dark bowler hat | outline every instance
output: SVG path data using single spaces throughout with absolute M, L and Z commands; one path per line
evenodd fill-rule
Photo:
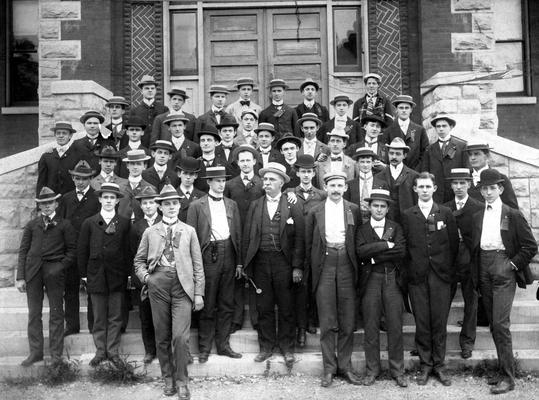
M 477 186 L 485 186 L 498 184 L 504 182 L 504 180 L 501 174 L 498 170 L 489 168 L 484 170 L 483 170 L 480 175 L 480 180 L 477 184 Z
M 416 104 L 413 100 L 412 96 L 406 95 L 398 95 L 392 102 L 392 103 L 395 107 L 399 104 L 401 103 L 405 103 L 410 104 L 411 107 L 415 107 L 417 105 Z
M 247 78 L 243 77 L 245 78 L 239 78 L 236 82 L 235 86 L 238 91 L 241 86 L 251 86 L 253 89 L 254 91 L 255 87 L 255 83 L 253 79 L 251 78 Z
M 167 96 L 168 95 L 171 97 L 175 95 L 179 95 L 179 96 L 183 97 L 184 100 L 190 98 L 186 93 L 186 91 L 182 89 L 177 88 L 173 88 L 167 92 Z
M 348 105 L 354 104 L 353 103 L 353 102 L 348 96 L 344 95 L 337 95 L 330 101 L 330 105 L 334 106 L 337 102 L 344 101 L 348 103 Z
M 76 165 L 73 170 L 68 170 L 69 173 L 74 176 L 89 177 L 93 176 L 95 172 L 90 166 L 86 160 L 80 160 Z
M 363 117 L 362 122 L 364 124 L 367 122 L 376 122 L 380 123 L 381 127 L 381 128 L 385 128 L 387 125 L 383 117 L 380 116 L 376 114 L 368 114 Z
M 446 177 L 446 180 L 467 180 L 472 181 L 473 179 L 470 170 L 467 168 L 452 168 L 448 177 Z
M 112 193 L 116 195 L 119 198 L 124 196 L 120 190 L 119 185 L 116 184 L 111 182 L 105 182 L 101 185 L 100 189 L 95 192 L 97 195 L 101 195 L 103 193 Z
M 104 158 L 115 159 L 120 157 L 120 156 L 116 150 L 111 146 L 104 146 L 98 155 L 99 158 Z
M 130 127 L 139 127 L 144 130 L 146 128 L 146 124 L 143 119 L 135 115 L 131 115 L 133 116 L 129 116 L 128 120 L 124 123 L 126 130 Z
M 341 171 L 329 171 L 323 176 L 324 183 L 327 183 L 332 180 L 337 179 L 344 179 L 346 182 L 347 178 L 347 174 Z
M 393 203 L 393 201 L 391 198 L 390 193 L 388 190 L 379 188 L 377 189 L 372 189 L 370 195 L 370 197 L 364 199 L 365 201 L 369 203 L 373 201 L 374 200 L 382 200 L 387 202 L 388 203 Z
M 338 137 L 340 137 L 347 140 L 349 139 L 349 135 L 345 133 L 344 129 L 333 128 L 333 129 L 329 132 L 325 134 L 329 137 L 333 136 Z
M 55 132 L 58 130 L 66 130 L 70 132 L 71 134 L 76 132 L 76 131 L 69 122 L 65 121 L 57 121 L 53 127 L 49 129 L 54 132 Z
M 487 151 L 487 152 L 493 149 L 488 143 L 468 143 L 466 146 L 466 151 L 473 151 L 478 150 Z
M 157 140 L 151 145 L 150 149 L 152 150 L 163 149 L 167 150 L 172 153 L 176 150 L 171 142 L 167 140 Z
M 220 142 L 221 138 L 217 130 L 217 128 L 211 125 L 206 125 L 199 131 L 198 136 L 200 138 L 204 135 L 209 135 L 215 138 L 216 141 Z
M 248 144 L 243 144 L 233 149 L 231 159 L 233 160 L 237 160 L 239 154 L 246 151 L 252 153 L 255 160 L 259 161 L 260 154 L 258 152 L 254 147 Z
M 222 117 L 220 123 L 216 125 L 217 130 L 218 129 L 222 129 L 224 127 L 233 127 L 235 130 L 239 125 L 234 117 L 230 115 L 224 115 L 226 116 Z
M 142 189 L 140 193 L 135 196 L 136 199 L 153 198 L 155 198 L 159 196 L 159 195 L 153 186 L 149 185 L 151 186 L 146 186 Z
M 145 85 L 153 85 L 157 86 L 157 83 L 153 76 L 149 75 L 144 75 L 141 79 L 137 85 L 140 89 L 141 88 Z
M 289 87 L 283 79 L 272 79 L 269 83 L 268 88 L 271 89 L 274 87 L 281 87 L 285 90 L 287 90 Z
M 276 149 L 281 150 L 282 146 L 286 143 L 294 143 L 297 147 L 299 149 L 301 148 L 302 142 L 300 138 L 287 134 L 282 137 L 276 142 L 275 147 Z
M 308 121 L 312 121 L 316 123 L 318 127 L 322 124 L 322 122 L 315 113 L 304 113 L 300 119 L 298 120 L 298 124 L 301 126 L 303 122 Z
M 226 173 L 226 168 L 223 166 L 216 166 L 214 167 L 208 167 L 206 168 L 206 172 L 203 178 L 207 179 L 218 178 L 225 178 L 230 177 L 230 175 Z
M 295 165 L 294 163 L 294 167 L 298 168 L 303 168 L 307 169 L 311 168 L 315 168 L 315 162 L 314 157 L 308 154 L 298 155 Z
M 209 94 L 212 95 L 215 93 L 220 93 L 229 94 L 229 90 L 226 86 L 222 85 L 211 85 L 208 91 Z
M 184 157 L 182 157 L 179 162 L 176 166 L 175 168 L 182 171 L 187 172 L 195 173 L 200 171 L 200 161 L 192 157 L 188 156 Z
M 375 73 L 367 73 L 363 78 L 364 82 L 366 83 L 369 78 L 373 78 L 377 80 L 379 84 L 381 83 L 382 79 L 380 75 Z
M 276 174 L 282 177 L 285 183 L 291 182 L 290 181 L 290 177 L 287 175 L 285 166 L 277 162 L 268 162 L 265 168 L 260 169 L 259 174 L 259 176 L 263 178 L 266 173 L 271 172 Z
M 261 131 L 267 131 L 271 133 L 274 137 L 276 134 L 276 133 L 274 125 L 271 123 L 264 122 L 257 125 L 259 126 L 254 130 L 256 132 L 254 133 L 259 133 Z
M 378 159 L 377 155 L 371 148 L 367 147 L 361 147 L 357 148 L 352 156 L 353 159 L 358 159 L 364 157 L 370 157 L 374 160 Z
M 301 92 L 303 91 L 305 87 L 310 85 L 315 87 L 316 91 L 320 90 L 319 89 L 319 84 L 316 82 L 311 78 L 307 78 L 300 86 L 299 91 Z
M 241 118 L 248 114 L 252 115 L 255 119 L 256 120 L 258 121 L 258 115 L 256 111 L 252 109 L 248 109 L 241 112 Z
M 120 96 L 114 96 L 110 98 L 109 98 L 105 106 L 108 107 L 114 104 L 117 104 L 122 106 L 125 108 L 129 106 L 130 105 L 124 97 Z
M 34 200 L 38 203 L 47 202 L 51 201 L 56 200 L 61 197 L 61 194 L 57 194 L 52 190 L 48 187 L 44 186 L 40 191 L 38 195 Z
M 180 200 L 182 198 L 176 190 L 171 184 L 165 184 L 162 189 L 158 197 L 155 198 L 155 201 L 159 203 L 165 200 L 169 200 L 176 199 Z
M 431 124 L 434 128 L 435 126 L 437 121 L 440 120 L 446 120 L 451 127 L 455 127 L 456 123 L 455 119 L 451 116 L 448 114 L 444 113 L 440 113 L 431 119 Z
M 123 158 L 122 161 L 125 162 L 133 162 L 146 161 L 150 159 L 151 157 L 146 154 L 144 150 L 140 149 L 137 149 L 133 150 L 127 151 L 127 157 Z
M 402 151 L 408 152 L 410 149 L 410 147 L 406 145 L 403 139 L 399 137 L 395 137 L 390 144 L 385 144 L 386 148 L 391 149 L 404 150 Z
M 185 125 L 186 124 L 190 121 L 189 120 L 185 115 L 174 115 L 174 114 L 166 117 L 163 122 L 164 123 L 167 125 L 175 121 L 183 121 Z
M 83 125 L 88 119 L 93 118 L 97 118 L 99 121 L 99 123 L 103 123 L 105 119 L 103 115 L 97 111 L 91 110 L 83 114 L 80 118 L 80 121 Z

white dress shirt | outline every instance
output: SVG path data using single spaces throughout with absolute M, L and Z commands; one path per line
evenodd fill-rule
M 304 100 L 304 102 L 303 102 L 306 107 L 310 109 L 311 108 L 314 106 L 315 101 L 313 100 Z
M 129 176 L 128 179 L 130 185 L 132 189 L 134 189 L 139 185 L 142 180 L 142 176 L 140 175 L 136 177 Z
M 140 140 L 136 142 L 130 141 L 129 140 L 128 146 L 133 150 L 139 149 L 141 146 L 141 142 Z
M 403 167 L 404 164 L 401 162 L 395 167 L 391 164 L 389 165 L 390 169 L 391 176 L 392 176 L 394 180 L 398 180 L 397 179 L 400 175 L 402 173 Z
M 101 177 L 103 178 L 106 183 L 111 182 L 113 177 L 114 177 L 114 172 L 107 174 L 102 170 L 100 173 Z
M 481 237 L 480 242 L 480 248 L 483 250 L 505 250 L 501 236 L 501 222 L 502 202 L 500 197 L 491 204 L 486 203 L 485 206 L 486 207 L 483 220 Z
M 220 240 L 227 240 L 230 236 L 230 232 L 226 212 L 226 208 L 224 202 L 224 198 L 219 201 L 212 200 L 208 195 L 208 202 L 210 211 L 211 219 L 211 241 Z M 223 197 L 215 193 L 210 190 L 209 194 L 216 197 Z
M 488 165 L 478 170 L 473 169 L 472 173 L 472 177 L 474 186 L 478 185 L 477 184 L 480 180 L 480 176 L 481 172 L 489 168 Z
M 343 169 L 344 157 L 344 153 L 341 152 L 340 154 L 331 154 L 330 157 L 330 169 L 333 171 L 342 171 Z M 341 161 L 332 161 L 331 159 L 335 157 L 341 157 Z
M 108 225 L 114 217 L 116 213 L 114 210 L 109 212 L 104 210 L 101 210 L 100 213 L 102 217 L 106 223 Z
M 143 98 L 143 101 L 146 105 L 151 106 L 154 104 L 155 100 L 155 98 L 151 99 Z
M 161 166 L 155 163 L 154 164 L 153 166 L 157 173 L 160 178 L 161 179 L 162 179 L 166 171 L 167 167 L 167 165 Z
M 378 221 L 371 217 L 370 220 L 371 227 L 373 228 L 377 235 L 380 239 L 383 237 L 385 224 L 386 219 L 384 217 L 382 220 Z
M 155 225 L 154 224 L 157 218 L 158 214 L 157 212 L 152 216 L 150 217 L 146 215 L 144 215 L 144 218 L 147 222 L 149 226 Z
M 327 243 L 332 243 L 343 244 L 345 241 L 345 233 L 344 208 L 344 203 L 342 199 L 337 203 L 334 202 L 328 199 L 325 203 L 325 222 L 326 230 L 325 234 Z
M 270 219 L 274 219 L 273 218 L 279 206 L 280 200 L 282 194 L 280 193 L 274 198 L 270 197 L 272 196 L 266 195 L 266 199 L 267 209 Z
M 403 120 L 399 119 L 398 118 L 398 123 L 402 131 L 402 132 L 406 134 L 409 127 L 410 121 L 410 119 Z
M 87 193 L 90 187 L 89 184 L 86 188 L 81 191 L 77 190 L 76 189 L 76 194 L 79 201 L 81 201 L 84 196 L 86 196 Z
M 431 199 L 430 201 L 426 202 L 424 202 L 420 200 L 418 201 L 418 205 L 425 218 L 429 218 L 428 217 L 433 206 L 433 200 Z
M 181 137 L 176 137 L 172 136 L 171 138 L 171 142 L 172 142 L 176 150 L 179 150 L 183 144 L 185 140 L 185 136 L 182 135 Z
M 311 155 L 314 159 L 316 146 L 317 142 L 317 140 L 316 138 L 312 140 L 304 139 L 303 144 L 303 150 L 304 154 L 306 154 Z

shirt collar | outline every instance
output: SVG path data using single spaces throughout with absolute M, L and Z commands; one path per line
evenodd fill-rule
M 396 172 L 396 173 L 400 174 L 402 172 L 404 164 L 401 161 L 395 168 L 391 163 L 390 166 L 390 171 Z
M 173 225 L 177 223 L 178 221 L 177 217 L 173 218 L 169 218 L 164 216 L 162 217 L 162 221 L 168 225 Z
M 306 107 L 308 108 L 312 108 L 314 105 L 315 101 L 313 100 L 304 100 L 303 102 Z
M 280 193 L 277 196 L 273 197 L 272 197 L 268 194 L 266 194 L 266 197 L 267 201 L 272 202 L 278 202 L 280 200 L 282 193 Z
M 103 219 L 106 220 L 110 220 L 114 217 L 116 213 L 114 210 L 109 212 L 110 211 L 106 211 L 102 209 L 101 209 L 100 213 Z
M 111 124 L 114 125 L 118 125 L 123 123 L 123 118 L 121 117 L 116 119 L 111 119 Z
M 157 172 L 162 172 L 164 173 L 166 171 L 167 167 L 167 165 L 161 166 L 155 163 L 154 164 L 153 166 L 154 168 Z
M 167 115 L 184 115 L 184 114 L 181 108 L 177 111 L 173 109 L 169 110 L 169 114 Z
M 246 174 L 242 172 L 241 173 L 241 178 L 243 179 L 244 176 L 247 175 L 248 179 L 251 180 L 254 178 L 254 171 L 249 172 L 251 173 Z
M 138 175 L 140 176 L 134 177 L 129 176 L 128 179 L 128 180 L 130 184 L 134 184 L 138 185 L 142 180 L 142 175 Z
M 212 104 L 211 108 L 214 113 L 220 112 L 221 111 L 225 109 L 223 108 L 218 108 L 213 105 Z
M 82 192 L 84 196 L 85 195 L 86 195 L 90 187 L 90 186 L 89 184 L 86 188 L 80 191 L 77 190 L 77 192 Z
M 330 199 L 328 198 L 326 201 L 326 206 L 328 206 L 332 208 L 342 208 L 344 204 L 342 196 L 341 199 L 336 203 Z
M 282 106 L 284 104 L 284 100 L 280 100 L 282 101 L 272 101 L 272 104 L 276 106 Z
M 488 206 L 490 206 L 492 207 L 492 211 L 496 211 L 497 212 L 501 211 L 502 205 L 503 204 L 500 197 L 498 197 L 493 203 L 489 204 L 490 203 L 485 203 L 485 206 L 488 211 Z
M 54 211 L 47 217 L 51 220 L 53 220 L 56 214 L 56 212 Z M 43 213 L 42 216 L 44 218 L 46 217 Z
M 152 217 L 148 217 L 147 215 L 144 215 L 144 219 L 150 224 L 148 225 L 153 225 L 153 223 L 156 219 L 158 215 L 157 211 Z
M 151 106 L 155 103 L 155 99 L 149 99 L 143 98 L 143 101 L 146 105 Z
M 308 140 L 310 139 L 304 138 L 304 143 L 310 145 L 315 145 L 317 141 L 317 140 L 316 136 L 315 138 Z
M 433 204 L 433 200 L 431 199 L 430 201 L 426 202 L 424 202 L 420 200 L 418 200 L 418 205 L 420 209 L 422 209 L 426 208 L 430 210 L 431 209 L 432 209 Z
M 100 173 L 100 174 L 105 180 L 108 177 L 112 178 L 114 176 L 114 172 L 112 172 L 109 174 L 104 173 L 103 169 Z
M 370 221 L 371 227 L 376 227 L 380 226 L 384 227 L 385 225 L 386 218 L 384 217 L 382 220 L 378 221 L 377 221 L 372 217 L 371 216 Z
M 438 140 L 440 142 L 448 142 L 451 138 L 451 134 L 449 134 L 444 138 L 443 139 L 439 137 Z
M 468 193 L 463 199 L 459 200 L 455 197 L 455 204 L 458 204 L 458 202 L 462 202 L 463 206 L 465 205 L 468 200 L 469 196 Z
M 489 169 L 489 167 L 487 164 L 486 166 L 481 168 L 482 169 L 476 170 L 475 169 L 472 171 L 472 175 L 477 175 L 479 177 L 482 171 Z
M 366 173 L 360 172 L 359 173 L 359 178 L 363 180 L 368 180 L 373 179 L 373 175 L 372 171 L 370 171 Z
M 134 150 L 139 148 L 141 145 L 141 141 L 134 142 L 130 141 L 128 144 L 130 148 Z

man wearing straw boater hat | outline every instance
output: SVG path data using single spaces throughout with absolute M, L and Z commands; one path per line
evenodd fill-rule
M 298 154 L 298 156 L 305 154 L 312 156 L 316 160 L 322 153 L 327 154 L 329 151 L 328 147 L 316 137 L 322 121 L 313 113 L 305 113 L 297 122 L 303 137 Z
M 242 115 L 245 111 L 254 111 L 257 116 L 262 111 L 262 107 L 254 102 L 251 98 L 254 90 L 256 90 L 255 83 L 252 78 L 248 78 L 242 77 L 236 81 L 235 87 L 239 94 L 239 99 L 229 105 L 226 109 L 226 113 L 233 115 L 238 123 L 242 122 L 241 121 Z
M 286 134 L 294 135 L 298 118 L 296 110 L 284 103 L 285 94 L 288 86 L 284 80 L 280 79 L 272 79 L 267 87 L 270 93 L 271 104 L 259 114 L 259 123 L 272 123 L 277 134 L 278 138 Z
M 124 97 L 120 96 L 112 96 L 104 106 L 109 110 L 110 116 L 110 123 L 105 126 L 109 131 L 111 131 L 115 141 L 115 149 L 119 150 L 126 146 L 129 138 L 125 135 L 126 129 L 124 125 L 124 116 L 128 107 L 130 105 Z
M 209 96 L 210 94 L 211 105 L 210 109 L 205 113 L 199 116 L 196 121 L 195 136 L 193 140 L 198 143 L 199 141 L 199 132 L 203 130 L 214 129 L 220 122 L 224 116 L 232 116 L 225 111 L 225 106 L 229 92 L 227 87 L 223 85 L 211 85 L 208 90 Z
M 363 78 L 366 88 L 366 94 L 354 103 L 353 110 L 353 114 L 352 118 L 357 121 L 363 127 L 363 119 L 365 116 L 375 114 L 381 117 L 387 125 L 393 121 L 393 108 L 388 98 L 383 95 L 378 91 L 382 83 L 382 79 L 380 75 L 375 73 L 368 73 Z
M 207 180 L 209 188 L 207 196 L 192 202 L 188 209 L 187 223 L 195 228 L 200 245 L 203 257 L 205 280 L 205 307 L 200 313 L 198 334 L 199 354 L 199 363 L 207 362 L 214 340 L 218 354 L 233 358 L 242 358 L 241 354 L 232 350 L 229 343 L 231 326 L 234 310 L 234 293 L 235 279 L 242 278 L 241 245 L 241 224 L 239 212 L 236 202 L 223 196 L 226 180 L 229 177 L 224 166 L 207 167 L 203 177 Z
M 347 115 L 349 109 L 353 102 L 347 95 L 337 95 L 330 101 L 330 105 L 334 107 L 335 115 L 333 118 L 323 124 L 317 134 L 317 138 L 326 144 L 328 140 L 326 134 L 335 128 L 344 130 L 349 136 L 349 146 L 361 140 L 364 135 L 359 124 Z
M 61 360 L 63 352 L 64 330 L 63 296 L 64 292 L 66 270 L 73 267 L 76 255 L 76 235 L 71 223 L 56 213 L 58 201 L 61 195 L 44 186 L 35 200 L 41 214 L 29 222 L 24 227 L 19 251 L 18 264 L 15 286 L 22 293 L 26 292 L 28 305 L 28 329 L 27 333 L 30 350 L 30 355 L 21 363 L 25 367 L 42 360 L 44 347 L 42 319 L 43 297 L 45 288 L 49 302 L 49 347 L 53 365 Z
M 260 155 L 261 162 L 261 166 L 265 167 L 269 162 L 282 162 L 283 157 L 279 151 L 272 146 L 275 139 L 278 135 L 273 124 L 264 122 L 259 124 L 255 131 L 257 137 L 257 141 L 258 145 L 257 149 Z
M 165 185 L 160 194 L 156 199 L 163 216 L 161 221 L 145 229 L 134 261 L 135 271 L 140 281 L 147 286 L 155 329 L 157 348 L 157 355 L 165 385 L 164 392 L 165 396 L 173 396 L 177 390 L 179 399 L 186 400 L 190 398 L 188 386 L 189 379 L 187 367 L 189 360 L 189 344 L 192 310 L 199 311 L 204 307 L 204 293 L 205 281 L 200 248 L 194 228 L 178 220 L 178 215 L 180 204 L 180 196 L 171 185 Z
M 151 146 L 157 140 L 170 140 L 169 128 L 165 122 L 168 117 L 179 116 L 185 119 L 184 134 L 189 140 L 193 140 L 196 118 L 193 114 L 183 111 L 182 108 L 189 97 L 184 89 L 174 88 L 167 92 L 169 98 L 170 110 L 155 117 L 152 128 L 150 143 Z
M 325 157 L 325 161 L 318 161 L 316 173 L 318 177 L 317 183 L 317 187 L 322 188 L 324 187 L 323 178 L 328 171 L 340 171 L 345 173 L 349 181 L 357 176 L 357 169 L 354 160 L 343 153 L 345 147 L 346 147 L 349 136 L 342 130 L 334 129 L 326 135 L 329 137 L 328 144 L 330 152 L 329 156 Z

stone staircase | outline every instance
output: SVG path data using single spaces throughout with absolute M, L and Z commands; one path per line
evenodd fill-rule
M 27 356 L 28 346 L 26 330 L 27 318 L 27 308 L 25 295 L 21 294 L 14 288 L 2 288 L 0 292 L 0 379 L 19 376 L 34 376 L 41 373 L 46 362 L 40 362 L 29 368 L 20 367 L 20 362 Z M 231 336 L 231 345 L 233 349 L 243 354 L 243 359 L 235 360 L 213 354 L 206 364 L 198 364 L 196 359 L 197 349 L 197 334 L 195 329 L 191 334 L 191 349 L 196 361 L 190 367 L 191 376 L 247 375 L 260 374 L 271 372 L 280 374 L 288 372 L 281 355 L 275 355 L 265 363 L 255 363 L 253 359 L 259 350 L 256 332 L 246 323 L 245 327 Z M 517 289 L 511 317 L 514 351 L 523 369 L 539 371 L 539 303 L 535 299 L 536 283 L 525 290 Z M 491 359 L 496 357 L 494 345 L 488 328 L 479 326 L 473 357 L 467 360 L 461 359 L 458 339 L 460 328 L 456 322 L 462 319 L 463 303 L 459 289 L 452 306 L 448 321 L 447 362 L 449 367 L 473 366 L 485 359 Z M 80 360 L 83 373 L 88 373 L 88 362 L 93 357 L 95 349 L 91 334 L 88 333 L 86 323 L 86 296 L 81 293 L 81 333 L 67 337 L 65 343 L 65 356 Z M 319 343 L 319 334 L 308 335 L 306 347 L 297 353 L 297 362 L 292 369 L 293 372 L 315 375 L 322 373 L 322 364 Z M 138 310 L 131 311 L 127 332 L 122 335 L 120 352 L 144 368 L 141 362 L 144 352 L 140 336 Z M 405 364 L 408 369 L 418 364 L 418 358 L 409 356 L 409 352 L 413 347 L 415 326 L 411 315 L 406 313 L 404 321 Z M 353 363 L 355 368 L 360 371 L 364 371 L 363 330 L 355 332 Z M 45 334 L 45 354 L 48 355 L 48 304 L 46 298 L 43 316 Z M 146 373 L 151 376 L 160 376 L 159 363 L 155 360 L 146 369 Z M 381 344 L 383 351 L 387 347 L 386 335 L 382 333 Z M 388 353 L 382 351 L 382 358 L 385 362 Z

